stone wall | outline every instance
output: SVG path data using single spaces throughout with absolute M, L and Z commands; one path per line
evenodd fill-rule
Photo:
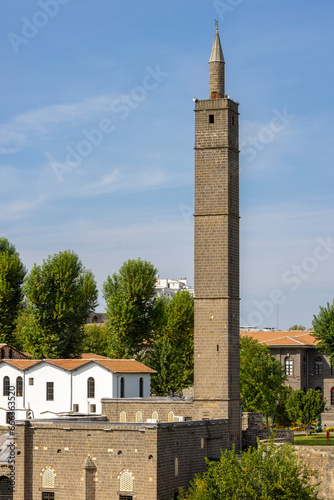
M 258 439 L 262 441 L 268 440 L 272 438 L 273 434 L 270 429 L 263 428 L 263 413 L 254 413 L 246 412 L 242 414 L 242 449 L 245 449 L 250 446 L 255 447 L 257 446 L 257 441 Z M 276 429 L 272 432 L 274 432 L 275 442 L 294 442 L 294 433 L 292 430 Z
M 188 419 L 192 419 L 193 415 L 193 400 L 184 400 L 176 398 L 163 398 L 155 397 L 153 398 L 130 398 L 132 399 L 118 398 L 102 399 L 102 413 L 107 416 L 108 420 L 111 422 L 120 422 L 121 411 L 126 413 L 126 422 L 136 422 L 136 413 L 140 411 L 144 422 L 153 418 L 153 412 L 157 412 L 159 422 L 169 422 L 169 413 L 173 412 L 175 416 L 182 416 Z
M 327 500 L 334 500 L 334 448 L 330 447 L 325 447 L 295 446 L 295 448 L 299 456 L 304 462 L 308 468 L 311 468 L 319 471 L 321 483 L 321 492 L 318 497 Z
M 99 420 L 86 422 L 74 421 L 70 419 L 59 420 L 27 421 L 18 422 L 16 428 L 16 489 L 13 500 L 40 500 L 42 491 L 54 491 L 57 500 L 109 500 L 116 497 L 120 489 L 120 474 L 125 471 L 130 472 L 133 478 L 133 494 L 137 500 L 171 500 L 180 486 L 187 488 L 195 473 L 206 470 L 205 457 L 218 458 L 220 454 L 220 448 L 227 448 L 229 437 L 228 424 L 225 420 L 213 421 L 169 423 L 159 424 L 117 424 Z M 53 470 L 55 478 L 54 488 L 42 488 L 42 475 L 46 468 Z

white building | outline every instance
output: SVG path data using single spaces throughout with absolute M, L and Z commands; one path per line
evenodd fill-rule
M 83 359 L 54 359 L 44 360 L 10 359 L 0 361 L 0 407 L 0 425 L 6 425 L 10 419 L 10 412 L 15 410 L 15 419 L 27 419 L 29 409 L 31 418 L 49 418 L 57 414 L 69 412 L 89 414 L 101 414 L 101 398 L 130 398 L 147 397 L 151 395 L 151 375 L 156 372 L 135 360 L 110 359 L 93 355 L 93 359 L 86 354 Z
M 155 292 L 158 297 L 164 296 L 170 299 L 178 292 L 183 290 L 187 290 L 191 295 L 194 295 L 194 288 L 190 287 L 187 282 L 187 278 L 182 278 L 179 280 L 162 279 L 157 276 L 157 280 L 155 284 Z

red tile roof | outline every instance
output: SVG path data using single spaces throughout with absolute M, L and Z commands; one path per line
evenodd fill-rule
M 123 359 L 113 359 L 100 357 L 96 359 L 55 359 L 33 360 L 1 360 L 0 363 L 2 362 L 7 363 L 21 370 L 25 370 L 39 363 L 45 362 L 59 367 L 67 371 L 71 371 L 87 363 L 95 363 L 100 365 L 110 371 L 117 373 L 156 373 L 154 370 L 135 360 Z
M 310 331 L 254 331 L 252 332 L 240 332 L 240 336 L 243 337 L 247 336 L 259 341 L 259 343 L 263 343 L 269 346 L 301 346 L 314 347 L 320 342 L 311 335 L 314 332 Z

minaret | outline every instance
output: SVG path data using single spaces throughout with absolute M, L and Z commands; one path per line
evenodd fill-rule
M 224 59 L 217 25 L 216 32 L 209 64 L 209 99 L 195 101 L 195 278 L 195 369 L 194 392 L 194 418 L 199 419 L 229 418 L 230 439 L 236 443 L 238 450 L 240 435 L 239 343 L 239 161 L 238 138 L 238 104 L 225 95 L 224 80 Z

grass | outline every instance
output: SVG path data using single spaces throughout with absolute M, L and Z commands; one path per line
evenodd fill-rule
M 331 439 L 327 440 L 326 435 L 327 434 L 321 433 L 317 434 L 312 434 L 307 438 L 306 439 L 306 435 L 295 435 L 294 438 L 294 445 L 309 446 L 334 446 L 334 434 L 330 433 L 330 438 Z

